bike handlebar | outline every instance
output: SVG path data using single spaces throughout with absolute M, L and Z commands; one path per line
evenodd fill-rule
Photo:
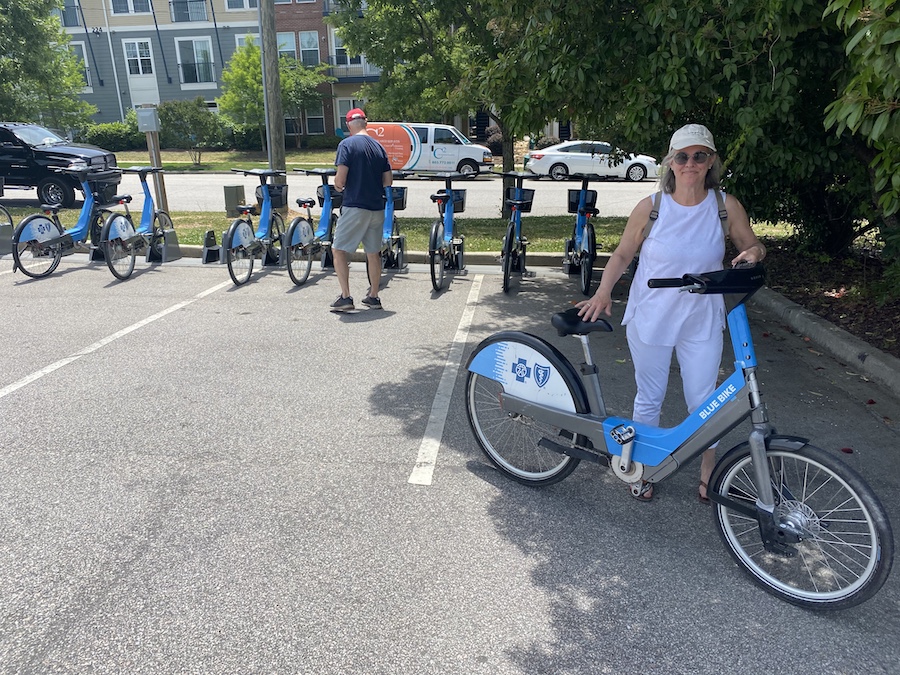
M 765 268 L 760 264 L 740 264 L 734 268 L 714 271 L 697 274 L 686 274 L 679 278 L 656 278 L 648 280 L 648 288 L 680 288 L 691 293 L 710 294 L 753 293 L 765 284 Z

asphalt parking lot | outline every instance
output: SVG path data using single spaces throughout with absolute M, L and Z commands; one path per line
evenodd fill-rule
M 540 334 L 577 360 L 578 342 L 556 338 L 548 317 L 579 297 L 575 282 L 547 268 L 502 294 L 498 266 L 473 266 L 436 296 L 424 265 L 388 277 L 381 295 L 386 309 L 334 316 L 326 307 L 339 292 L 335 276 L 315 268 L 307 285 L 294 288 L 284 271 L 267 269 L 242 288 L 233 287 L 223 266 L 186 259 L 155 268 L 141 264 L 128 282 L 116 282 L 105 268 L 75 254 L 50 278 L 32 281 L 11 272 L 10 256 L 0 259 L 3 346 L 0 352 L 0 515 L 4 524 L 0 547 L 0 672 L 197 673 L 772 673 L 896 673 L 900 655 L 900 574 L 896 570 L 875 599 L 849 611 L 822 615 L 788 605 L 759 590 L 732 564 L 713 527 L 711 509 L 696 501 L 696 465 L 662 484 L 653 503 L 637 503 L 611 472 L 584 464 L 561 484 L 537 491 L 505 480 L 485 462 L 468 428 L 463 397 L 465 359 L 481 339 L 500 329 L 517 328 Z M 765 399 L 779 433 L 807 436 L 863 473 L 900 529 L 900 399 L 751 307 Z M 623 329 L 592 339 L 610 410 L 628 412 L 634 391 Z M 677 376 L 663 420 L 674 424 L 680 411 Z M 353 265 L 350 284 L 359 300 L 366 284 L 363 267 Z M 721 446 L 739 443 L 741 426 Z

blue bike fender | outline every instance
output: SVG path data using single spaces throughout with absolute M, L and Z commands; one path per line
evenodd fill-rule
M 293 232 L 289 246 L 294 246 L 301 245 L 305 246 L 311 243 L 314 237 L 311 225 L 306 219 L 301 219 L 293 228 Z
M 59 233 L 54 223 L 50 219 L 43 216 L 37 216 L 23 225 L 18 241 L 27 242 L 31 241 L 44 242 L 58 237 Z
M 128 240 L 134 236 L 135 232 L 132 224 L 123 216 L 116 216 L 110 221 L 106 240 L 113 240 L 117 239 Z
M 470 358 L 467 369 L 471 372 L 501 383 L 506 393 L 552 408 L 574 412 L 587 412 L 586 397 L 576 375 L 565 371 L 565 360 L 552 346 L 529 334 L 509 332 L 497 334 L 482 342 Z
M 249 224 L 245 222 L 240 222 L 234 230 L 231 236 L 230 244 L 230 248 L 236 248 L 240 246 L 247 247 L 255 240 L 254 232 Z

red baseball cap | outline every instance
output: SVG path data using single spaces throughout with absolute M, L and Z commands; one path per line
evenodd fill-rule
M 358 108 L 354 108 L 349 111 L 346 115 L 346 120 L 347 122 L 358 119 L 366 119 L 366 115 L 364 111 Z

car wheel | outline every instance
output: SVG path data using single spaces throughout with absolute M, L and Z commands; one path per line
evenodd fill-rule
M 58 178 L 53 177 L 44 179 L 38 184 L 37 189 L 38 198 L 41 204 L 60 204 L 65 208 L 70 208 L 74 206 L 75 196 L 73 187 L 62 180 Z
M 549 174 L 552 179 L 558 181 L 566 180 L 569 176 L 569 172 L 567 166 L 563 164 L 555 164 L 549 169 Z
M 628 167 L 626 174 L 627 180 L 635 182 L 641 181 L 647 176 L 647 171 L 643 165 L 636 163 Z
M 458 165 L 457 170 L 458 172 L 468 176 L 471 175 L 475 175 L 479 173 L 479 169 L 476 163 L 471 160 L 464 160 Z

